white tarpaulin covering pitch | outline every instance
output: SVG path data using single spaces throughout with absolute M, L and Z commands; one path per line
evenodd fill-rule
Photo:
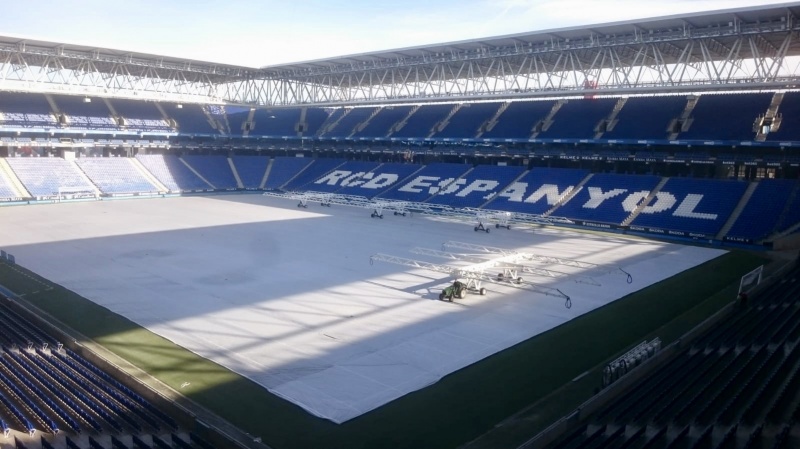
M 371 219 L 369 210 L 344 207 L 297 209 L 294 201 L 251 195 L 92 202 L 3 208 L 0 247 L 16 255 L 17 262 L 198 354 L 247 377 L 318 416 L 341 423 L 433 383 L 452 372 L 660 280 L 721 255 L 722 251 L 624 238 L 583 234 L 560 229 L 493 229 L 490 234 L 473 232 L 474 223 L 456 223 L 415 216 Z M 618 266 L 631 273 L 633 282 L 628 284 L 624 275 L 553 265 L 540 267 L 593 278 L 600 286 L 574 282 L 570 277 L 548 278 L 526 273 L 524 279 L 559 289 L 572 298 L 572 309 L 565 308 L 563 299 L 487 283 L 487 296 L 471 295 L 454 303 L 438 301 L 438 293 L 452 281 L 446 274 L 388 264 L 370 264 L 370 255 L 381 253 L 445 264 L 449 262 L 409 253 L 414 246 L 441 250 L 443 242 L 453 240 Z

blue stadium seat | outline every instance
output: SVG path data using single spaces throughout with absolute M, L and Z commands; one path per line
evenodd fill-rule
M 457 208 L 468 207 L 477 208 L 484 204 L 497 193 L 502 191 L 523 173 L 524 168 L 517 166 L 480 165 L 457 179 L 443 190 L 432 197 L 428 202 L 434 204 L 440 204 Z
M 767 141 L 800 141 L 800 127 L 793 125 L 800 122 L 800 92 L 786 92 L 778 109 L 778 113 L 781 117 L 781 123 L 777 131 L 770 132 L 767 136 Z
M 6 159 L 16 175 L 31 195 L 35 197 L 52 197 L 57 195 L 60 187 L 65 188 L 78 188 L 90 191 L 95 188 L 88 183 L 76 166 L 61 158 L 54 157 L 44 158 L 15 158 Z
M 413 106 L 382 106 L 380 110 L 368 123 L 362 130 L 356 132 L 353 137 L 356 138 L 383 138 L 387 137 L 392 127 L 407 116 Z
M 99 157 L 97 158 L 82 158 L 76 159 L 76 163 L 97 188 L 104 194 L 153 193 L 159 191 L 131 162 L 130 158 L 118 157 Z
M 381 165 L 359 178 L 354 184 L 352 183 L 348 186 L 340 188 L 336 193 L 341 194 L 360 196 L 371 198 L 377 196 L 401 182 L 423 167 L 419 165 L 413 164 L 391 163 L 381 164 Z
M 538 134 L 536 138 L 550 138 L 559 139 L 564 138 L 593 139 L 596 133 L 595 128 L 600 121 L 608 117 L 617 102 L 617 98 L 599 98 L 597 99 L 588 99 L 570 100 L 562 106 L 553 118 L 553 122 L 549 128 Z
M 693 120 L 688 131 L 682 132 L 678 135 L 678 139 L 684 140 L 726 140 L 753 141 L 755 137 L 753 126 L 758 116 L 763 115 L 767 110 L 772 98 L 772 93 L 748 93 L 746 94 L 706 94 L 700 96 L 691 115 Z
M 220 135 L 219 129 L 215 128 L 217 124 L 213 122 L 212 111 L 214 108 L 210 105 L 193 104 L 189 103 L 185 104 L 162 102 L 161 105 L 166 112 L 177 124 L 177 133 L 184 135 L 213 136 Z
M 472 167 L 468 165 L 448 163 L 433 163 L 416 172 L 405 180 L 397 184 L 380 196 L 383 199 L 388 199 L 417 202 L 421 202 L 426 200 L 435 194 L 441 189 L 464 174 Z
M 775 229 L 778 220 L 787 203 L 793 190 L 797 186 L 797 181 L 789 180 L 764 179 L 759 182 L 757 187 L 736 221 L 725 237 L 735 239 L 743 239 L 749 241 L 757 241 L 767 236 Z
M 157 104 L 153 102 L 125 99 L 113 99 L 109 100 L 117 113 L 124 121 L 126 129 L 136 131 L 156 133 L 171 133 L 177 131 L 170 124 L 162 112 L 158 108 Z
M 524 176 L 498 193 L 483 209 L 496 210 L 520 213 L 535 214 L 543 214 L 549 210 L 562 199 L 589 174 L 588 170 L 579 169 L 535 168 Z
M 668 128 L 672 120 L 678 118 L 686 106 L 687 102 L 687 96 L 658 96 L 654 97 L 629 97 L 625 104 L 616 117 L 617 121 L 612 130 L 608 131 L 602 135 L 602 139 L 659 140 L 666 140 L 669 136 Z
M 307 107 L 305 115 L 305 128 L 303 131 L 303 136 L 313 137 L 319 132 L 320 128 L 329 115 L 323 108 L 317 107 Z
M 276 137 L 298 137 L 297 125 L 299 124 L 301 112 L 300 108 L 289 108 L 287 109 L 256 109 L 253 119 L 253 128 L 248 135 Z
M 737 181 L 682 178 L 670 178 L 649 205 L 648 204 L 631 224 L 636 225 L 714 236 L 725 224 L 747 188 L 747 183 Z
M 565 217 L 577 220 L 587 220 L 600 223 L 619 224 L 633 212 L 638 202 L 654 188 L 660 180 L 659 176 L 641 175 L 595 174 L 570 200 L 556 209 L 551 215 Z
M 423 105 L 411 116 L 403 127 L 392 134 L 390 137 L 395 138 L 412 138 L 425 139 L 432 131 L 434 125 L 443 119 L 456 105 L 450 104 L 434 104 L 430 105 Z
M 48 130 L 57 128 L 60 126 L 52 109 L 44 94 L 34 94 L 4 91 L 0 91 L 0 128 L 4 127 L 15 128 L 35 128 Z
M 290 191 L 295 190 L 309 190 L 309 184 L 346 162 L 344 159 L 313 159 L 311 164 L 309 165 L 295 177 L 290 180 L 283 188 Z
M 312 163 L 314 159 L 293 157 L 276 157 L 273 161 L 268 177 L 265 184 L 265 189 L 272 190 L 280 188 L 285 184 L 291 180 Z
M 324 135 L 324 137 L 337 138 L 347 138 L 354 134 L 358 126 L 367 120 L 373 113 L 377 111 L 377 107 L 365 107 L 363 108 L 347 108 L 345 109 L 347 113 L 340 119 L 334 128 L 327 131 Z
M 196 171 L 217 190 L 236 190 L 238 186 L 226 156 L 218 155 L 210 155 L 206 156 L 194 155 L 187 155 L 182 157 L 185 162 Z
M 433 138 L 441 138 L 445 139 L 454 138 L 466 138 L 471 139 L 476 137 L 481 130 L 481 126 L 486 122 L 497 112 L 502 103 L 464 103 L 450 119 L 448 124 L 440 131 L 434 134 Z
M 304 186 L 305 190 L 331 193 L 339 191 L 341 188 L 356 184 L 363 183 L 363 176 L 378 167 L 379 163 L 375 162 L 357 161 L 349 161 L 338 166 L 333 170 L 328 172 Z
M 527 101 L 511 102 L 505 111 L 498 117 L 497 122 L 493 128 L 485 132 L 480 136 L 481 138 L 502 140 L 507 139 L 515 139 L 528 140 L 533 133 L 534 126 L 548 115 L 555 104 L 555 100 L 546 100 L 544 101 Z
M 114 119 L 111 112 L 105 102 L 100 98 L 93 98 L 81 96 L 51 95 L 52 99 L 58 105 L 59 111 L 66 117 L 66 122 L 61 124 L 62 127 L 67 127 L 71 129 L 79 129 L 93 131 L 118 131 L 122 130 Z
M 241 181 L 245 189 L 250 190 L 259 189 L 269 163 L 269 158 L 266 156 L 232 156 L 232 160 Z
M 140 154 L 135 157 L 165 186 L 172 192 L 191 191 L 203 191 L 212 190 L 211 186 L 198 177 L 175 155 L 144 155 Z

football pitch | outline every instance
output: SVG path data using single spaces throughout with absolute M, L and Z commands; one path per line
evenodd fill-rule
M 478 436 L 509 415 L 567 385 L 559 401 L 542 408 L 539 426 L 568 411 L 600 384 L 595 371 L 602 362 L 647 337 L 658 336 L 667 343 L 735 297 L 735 280 L 764 261 L 758 256 L 611 236 L 554 229 L 500 230 L 487 234 L 472 233 L 471 224 L 436 221 L 420 217 L 371 220 L 365 210 L 347 208 L 298 210 L 285 201 L 250 195 L 66 204 L 3 209 L 9 232 L 0 237 L 0 247 L 15 254 L 19 263 L 49 280 L 4 265 L 0 282 L 46 312 L 275 448 L 364 447 L 455 447 Z M 523 251 L 535 251 L 625 268 L 634 275 L 632 285 L 616 274 L 594 273 L 598 285 L 573 282 L 592 273 L 574 272 L 564 281 L 541 280 L 542 284 L 570 294 L 574 306 L 567 310 L 559 299 L 511 287 L 490 285 L 487 296 L 472 295 L 454 304 L 437 301 L 438 292 L 450 282 L 447 275 L 368 262 L 370 254 L 388 251 L 404 257 L 415 246 L 437 247 L 453 239 Z M 320 404 L 312 394 L 327 387 L 339 398 Z M 381 350 L 401 347 L 399 359 Z M 390 388 L 369 389 L 369 380 Z M 347 404 L 344 414 L 330 404 Z M 353 389 L 352 375 L 363 384 Z M 579 382 L 570 380 L 589 371 Z

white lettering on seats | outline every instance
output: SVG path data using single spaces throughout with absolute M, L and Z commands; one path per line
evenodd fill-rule
M 490 191 L 496 188 L 499 184 L 499 182 L 494 180 L 475 180 L 462 190 L 455 195 L 458 197 L 465 197 L 473 192 L 485 192 Z
M 462 186 L 466 183 L 466 179 L 460 179 L 454 180 L 454 178 L 448 178 L 443 180 L 438 183 L 438 187 L 434 187 L 428 190 L 431 195 L 436 194 L 442 195 L 451 194 L 455 192 Z
M 522 202 L 524 194 L 527 189 L 528 185 L 527 183 L 519 182 L 514 182 L 513 184 L 505 189 L 501 192 L 496 195 L 499 197 L 506 197 L 509 201 L 518 202 Z
M 547 204 L 550 205 L 554 205 L 570 192 L 575 186 L 569 186 L 564 189 L 563 192 L 559 192 L 557 185 L 551 184 L 544 184 L 524 200 L 525 203 L 535 203 L 539 201 L 543 198 L 546 198 Z
M 361 172 L 357 172 L 343 179 L 340 184 L 343 187 L 354 187 L 364 183 L 364 178 L 367 179 L 371 178 L 373 176 L 371 173 Z
M 633 212 L 640 203 L 642 201 L 649 195 L 650 191 L 639 191 L 637 192 L 633 192 L 626 197 L 622 204 L 623 209 L 627 212 Z
M 314 182 L 317 184 L 322 184 L 326 183 L 328 185 L 335 185 L 342 179 L 346 177 L 353 172 L 341 170 L 336 170 L 331 172 L 323 177 Z
M 407 184 L 399 188 L 398 191 L 404 192 L 417 193 L 421 193 L 423 188 L 432 188 L 433 182 L 441 178 L 434 176 L 419 176 Z
M 581 207 L 591 209 L 595 209 L 601 205 L 605 200 L 615 197 L 624 193 L 628 190 L 626 189 L 613 189 L 609 191 L 604 193 L 600 187 L 587 187 L 590 199 Z
M 699 194 L 687 194 L 686 198 L 682 201 L 673 214 L 676 217 L 697 218 L 707 220 L 716 220 L 718 216 L 717 214 L 703 213 L 694 212 L 694 210 L 698 205 L 705 195 Z
M 668 210 L 672 208 L 677 202 L 675 196 L 668 192 L 661 191 L 656 193 L 655 196 L 654 202 L 644 207 L 641 211 L 642 214 L 651 214 L 660 213 Z
M 379 189 L 393 184 L 397 181 L 399 177 L 397 174 L 387 173 L 383 173 L 376 176 L 369 181 L 360 186 L 363 188 L 370 189 Z

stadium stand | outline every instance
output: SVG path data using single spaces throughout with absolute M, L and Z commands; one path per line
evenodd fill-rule
M 433 137 L 438 138 L 466 138 L 470 139 L 475 138 L 480 131 L 481 126 L 491 118 L 498 110 L 501 105 L 500 103 L 463 103 L 440 131 L 436 132 Z
M 731 309 L 726 316 L 684 348 L 664 366 L 646 377 L 548 448 L 604 447 L 635 447 L 788 448 L 788 431 L 800 415 L 798 396 L 800 381 L 800 331 L 799 282 L 800 271 L 797 267 L 758 295 L 751 305 Z
M 756 189 L 734 224 L 725 237 L 731 240 L 752 241 L 758 241 L 768 236 L 775 228 L 782 213 L 785 209 L 791 194 L 797 184 L 795 180 L 765 179 L 760 181 Z
M 333 170 L 307 184 L 304 189 L 314 191 L 332 193 L 337 191 L 354 183 L 360 182 L 363 176 L 378 167 L 379 163 L 375 162 L 349 161 L 338 166 Z
M 669 137 L 669 125 L 673 119 L 679 117 L 687 102 L 687 96 L 657 96 L 655 97 L 632 97 L 627 100 L 618 115 L 613 127 L 601 136 L 605 139 L 656 139 L 664 140 Z
M 200 156 L 202 155 L 187 155 L 182 157 L 185 162 L 217 190 L 236 190 L 238 186 L 226 156 L 216 155 Z
M 534 128 L 542 122 L 551 111 L 556 103 L 553 99 L 543 101 L 530 101 L 512 102 L 507 107 L 499 116 L 495 124 L 480 136 L 481 138 L 492 139 L 529 139 L 534 132 Z
M 766 112 L 773 95 L 769 93 L 756 93 L 754 94 L 722 94 L 718 95 L 708 94 L 700 96 L 690 117 L 692 121 L 688 130 L 680 133 L 677 138 L 689 140 L 730 140 L 753 141 L 755 137 L 754 124 L 757 118 Z
M 609 116 L 618 100 L 614 98 L 599 98 L 594 99 L 568 100 L 558 111 L 552 119 L 552 124 L 537 135 L 537 138 L 554 138 L 561 139 L 565 138 L 592 139 L 598 132 L 597 127 L 603 120 Z
M 311 164 L 304 169 L 296 176 L 292 178 L 284 185 L 283 189 L 288 190 L 309 190 L 309 184 L 346 162 L 344 159 L 314 159 Z
M 165 133 L 175 131 L 174 127 L 166 120 L 157 103 L 125 99 L 114 99 L 109 100 L 117 114 L 122 119 L 126 129 L 135 131 Z
M 418 202 L 422 202 L 427 200 L 471 169 L 470 165 L 447 163 L 434 163 L 426 166 L 409 177 L 405 180 L 379 196 L 384 199 L 389 199 Z
M 655 198 L 646 206 L 632 223 L 634 225 L 695 233 L 713 237 L 723 226 L 747 188 L 747 183 L 736 181 L 682 178 L 670 178 L 656 194 Z
M 64 118 L 60 125 L 73 129 L 79 129 L 103 131 L 111 131 L 120 130 L 118 124 L 113 118 L 111 113 L 103 99 L 97 98 L 61 95 L 53 95 L 52 98 L 54 102 L 58 107 Z
M 107 158 L 80 158 L 75 161 L 79 167 L 93 183 L 104 194 L 153 193 L 159 191 L 131 162 L 130 158 Z
M 435 104 L 431 105 L 425 105 L 416 110 L 408 119 L 405 125 L 390 136 L 397 138 L 427 138 L 433 131 L 434 126 L 442 120 L 457 105 L 449 104 Z
M 408 115 L 413 106 L 383 106 L 377 114 L 369 121 L 365 127 L 354 134 L 354 138 L 384 138 L 388 136 L 392 127 Z
M 61 158 L 8 158 L 6 160 L 16 175 L 31 195 L 38 198 L 51 198 L 57 196 L 60 188 L 68 188 L 83 189 L 90 192 L 95 189 L 82 174 L 76 166 Z
M 469 207 L 476 208 L 481 206 L 491 199 L 496 193 L 501 191 L 521 175 L 525 168 L 516 166 L 505 166 L 479 165 L 447 186 L 444 190 L 440 191 L 430 199 L 429 203 L 446 205 L 454 208 Z
M 201 179 L 175 155 L 140 155 L 136 155 L 136 159 L 140 162 L 165 186 L 172 192 L 195 191 L 206 191 L 212 189 L 210 185 Z
M 326 132 L 325 137 L 334 138 L 348 138 L 358 130 L 360 125 L 370 118 L 374 114 L 378 112 L 378 108 L 372 107 L 367 107 L 365 108 L 353 108 L 338 121 L 334 127 Z
M 781 120 L 780 125 L 777 130 L 770 132 L 767 136 L 767 140 L 774 141 L 800 141 L 800 130 L 797 126 L 793 126 L 794 123 L 800 122 L 800 92 L 786 92 L 784 95 L 778 110 Z
M 253 118 L 253 129 L 250 130 L 250 135 L 278 137 L 294 137 L 298 136 L 297 126 L 300 121 L 301 112 L 300 108 L 290 108 L 288 109 L 256 109 Z M 239 132 L 238 129 L 231 132 Z
M 311 164 L 313 160 L 305 158 L 289 157 L 276 157 L 273 161 L 264 188 L 269 190 L 278 189 L 291 180 Z
M 303 123 L 304 127 L 302 135 L 311 137 L 315 136 L 319 131 L 322 125 L 328 117 L 328 113 L 323 108 L 315 107 L 305 108 L 305 120 Z
M 543 214 L 552 208 L 566 197 L 589 174 L 589 170 L 577 169 L 543 168 L 534 168 L 529 172 L 499 193 L 484 207 L 485 209 L 532 214 Z
M 220 134 L 213 123 L 205 105 L 193 104 L 165 103 L 161 103 L 161 105 L 171 118 L 175 120 L 178 132 L 185 135 L 192 135 L 211 136 Z
M 661 178 L 657 176 L 645 175 L 630 175 L 608 174 L 600 173 L 591 177 L 581 190 L 554 211 L 553 215 L 566 217 L 571 219 L 584 220 L 618 225 L 632 213 L 639 201 L 651 191 L 657 185 Z
M 383 192 L 400 182 L 404 180 L 414 173 L 422 168 L 420 165 L 413 164 L 391 163 L 385 163 L 372 170 L 354 182 L 347 186 L 341 187 L 336 193 L 340 194 L 361 196 L 372 198 L 379 195 Z
M 16 127 L 27 128 L 43 128 L 47 129 L 59 127 L 58 122 L 49 103 L 43 94 L 31 94 L 14 92 L 0 91 L 0 126 L 16 128 Z
M 268 157 L 264 156 L 233 156 L 231 159 L 235 167 L 244 188 L 248 190 L 252 190 L 259 189 L 270 161 Z

